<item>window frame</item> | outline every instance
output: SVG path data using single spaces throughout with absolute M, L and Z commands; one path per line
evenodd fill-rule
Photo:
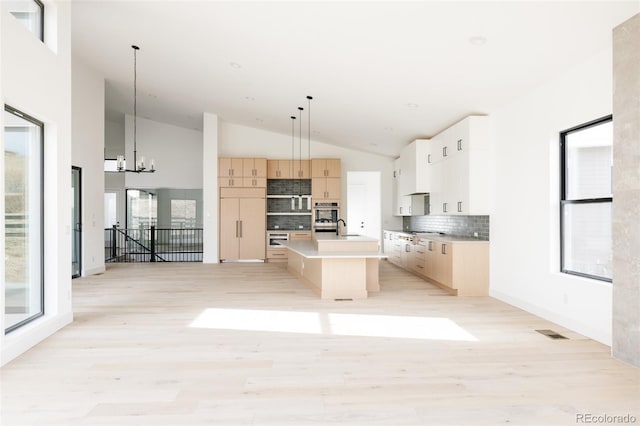
M 7 104 L 4 104 L 4 110 L 36 125 L 40 127 L 40 175 L 40 255 L 40 311 L 37 313 L 4 329 L 4 334 L 6 335 L 39 318 L 44 316 L 46 311 L 45 298 L 45 242 L 45 207 L 44 203 L 45 185 L 44 140 L 45 136 L 45 123 Z
M 559 210 L 560 218 L 560 228 L 559 232 L 560 246 L 560 271 L 564 273 L 605 282 L 612 283 L 612 278 L 589 274 L 582 272 L 570 270 L 565 267 L 565 230 L 566 226 L 564 220 L 565 206 L 570 205 L 582 205 L 604 203 L 613 203 L 613 197 L 586 198 L 567 200 L 567 136 L 573 133 L 613 121 L 613 115 L 608 115 L 573 127 L 560 132 L 560 206 Z
M 44 25 L 45 17 L 45 7 L 44 3 L 40 0 L 29 0 L 35 4 L 39 10 L 40 19 L 39 26 L 39 34 L 38 39 L 44 43 L 45 41 L 45 23 Z M 36 35 L 34 31 L 27 27 L 28 30 Z M 9 12 L 11 15 L 12 13 L 10 10 Z M 20 19 L 16 17 L 18 20 Z

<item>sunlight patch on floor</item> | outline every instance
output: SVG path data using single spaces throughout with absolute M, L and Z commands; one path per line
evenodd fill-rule
M 325 313 L 292 311 L 236 309 L 207 308 L 188 326 L 194 328 L 229 330 L 260 331 L 292 333 L 395 338 L 460 341 L 477 341 L 478 339 L 448 318 L 430 317 Z

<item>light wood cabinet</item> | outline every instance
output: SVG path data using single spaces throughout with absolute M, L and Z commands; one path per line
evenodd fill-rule
M 292 174 L 292 164 L 291 160 L 267 160 L 267 179 L 291 179 L 293 175 Z
M 292 168 L 293 172 L 292 179 L 309 179 L 311 176 L 311 161 L 307 160 L 292 160 L 293 167 Z
M 453 245 L 452 243 L 438 241 L 434 241 L 433 259 L 431 275 L 430 278 L 448 287 L 453 287 L 452 282 L 452 267 Z
M 322 177 L 326 177 L 341 178 L 341 159 L 311 159 L 311 177 L 314 178 Z
M 289 239 L 292 240 L 311 240 L 311 231 L 296 231 L 294 232 L 290 232 L 289 235 Z
M 265 193 L 264 188 L 221 188 L 220 209 L 220 260 L 265 259 L 266 205 Z
M 267 160 L 262 158 L 237 158 L 219 157 L 218 182 L 219 187 L 224 188 L 239 188 L 243 187 L 266 188 L 267 168 Z
M 220 157 L 218 161 L 218 177 L 243 177 L 243 158 L 236 158 Z
M 242 158 L 243 166 L 243 177 L 248 178 L 267 178 L 267 160 L 262 158 Z
M 341 178 L 312 178 L 312 197 L 315 202 L 319 200 L 341 200 Z
M 442 238 L 432 239 L 421 237 L 416 239 L 416 243 L 407 242 L 401 239 L 403 234 L 388 231 L 384 231 L 385 239 L 385 252 L 388 256 L 389 261 L 426 279 L 454 294 L 460 296 L 487 296 L 489 289 L 489 241 L 465 240 L 455 239 L 451 241 Z

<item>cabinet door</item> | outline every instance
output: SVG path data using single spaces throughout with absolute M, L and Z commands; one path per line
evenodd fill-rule
M 242 186 L 244 187 L 248 187 L 259 188 L 266 187 L 266 178 L 252 177 L 246 177 L 242 179 Z
M 312 159 L 311 162 L 311 176 L 312 178 L 321 177 L 326 177 L 326 160 L 324 159 Z
M 220 157 L 218 160 L 218 176 L 221 177 L 231 177 L 232 175 L 232 159 L 230 158 L 226 158 Z
M 326 198 L 333 200 L 339 200 L 341 197 L 341 178 L 326 178 L 326 188 L 327 194 Z
M 312 178 L 312 198 L 314 201 L 322 200 L 326 199 L 327 190 L 326 179 L 324 178 Z
M 434 257 L 434 262 L 433 279 L 448 287 L 452 287 L 452 262 L 453 246 L 451 243 L 443 242 L 436 242 L 435 245 L 436 249 Z
M 266 178 L 267 176 L 267 160 L 263 158 L 258 158 L 254 159 L 254 168 L 256 172 L 255 177 L 260 178 Z
M 303 160 L 298 162 L 299 166 L 297 176 L 302 179 L 307 179 L 311 178 L 311 173 L 310 168 L 311 168 L 309 160 Z
M 243 183 L 243 178 L 223 177 L 219 177 L 218 181 L 219 185 L 219 187 L 242 187 L 244 182 Z
M 434 256 L 434 249 L 435 243 L 431 240 L 427 240 L 425 245 L 424 264 L 424 275 L 429 278 L 433 278 L 434 266 L 433 268 Z
M 327 177 L 341 178 L 341 160 L 339 159 L 326 159 L 326 163 Z
M 253 158 L 243 158 L 242 161 L 242 176 L 245 177 L 255 177 L 255 168 L 254 166 L 255 162 Z
M 239 251 L 240 259 L 265 259 L 265 252 L 266 212 L 266 200 L 263 198 L 245 198 L 239 200 L 239 218 L 240 224 L 239 228 L 240 242 L 240 249 Z
M 292 171 L 293 162 L 290 160 L 279 160 L 279 169 L 280 173 L 279 178 L 284 179 L 291 179 L 293 176 L 293 169 Z
M 220 205 L 220 259 L 236 260 L 239 259 L 239 200 L 235 198 L 220 198 Z
M 270 179 L 278 179 L 280 178 L 279 173 L 279 160 L 268 160 L 267 163 L 267 178 Z

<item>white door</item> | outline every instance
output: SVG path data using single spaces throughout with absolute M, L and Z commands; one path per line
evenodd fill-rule
M 380 239 L 381 235 L 381 206 L 380 183 L 380 172 L 347 172 L 347 228 L 349 234 L 356 234 L 368 236 L 373 238 Z

